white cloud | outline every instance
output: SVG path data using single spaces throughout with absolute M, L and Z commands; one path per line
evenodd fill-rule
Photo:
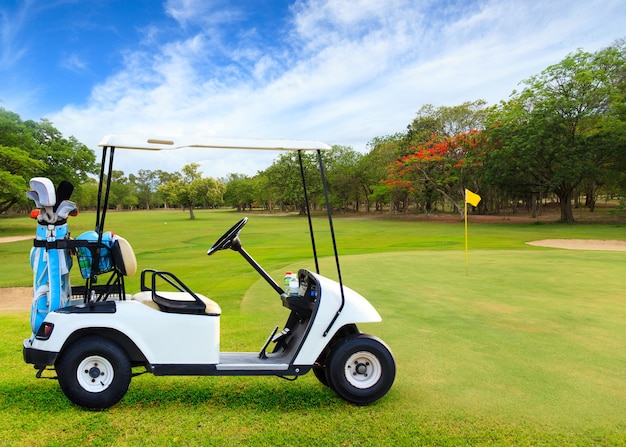
M 214 26 L 239 20 L 241 17 L 242 13 L 227 0 L 167 0 L 165 3 L 165 12 L 174 19 L 184 28 L 190 25 L 201 24 L 204 26 Z
M 93 147 L 102 135 L 109 133 L 185 134 L 236 137 L 311 138 L 362 149 L 370 139 L 404 130 L 422 104 L 451 105 L 481 98 L 493 103 L 507 98 L 518 83 L 581 47 L 592 52 L 620 37 L 626 15 L 617 0 L 603 2 L 601 9 L 597 2 L 543 2 L 493 1 L 452 4 L 447 10 L 433 10 L 437 5 L 410 1 L 361 0 L 353 2 L 313 0 L 297 2 L 292 8 L 291 39 L 283 48 L 265 48 L 253 39 L 238 40 L 234 48 L 203 30 L 163 45 L 153 54 L 144 49 L 126 54 L 124 69 L 94 88 L 86 105 L 70 105 L 49 117 L 60 130 Z M 276 154 L 248 154 L 231 157 L 228 152 L 220 152 L 202 165 L 205 175 L 219 177 L 231 172 L 253 173 L 266 167 Z M 141 163 L 131 154 L 120 156 L 119 168 L 131 173 L 139 168 L 174 170 L 186 163 L 207 157 L 196 151 L 150 155 Z M 201 21 L 203 15 L 216 12 L 215 3 L 189 0 L 171 0 L 166 3 L 168 13 L 184 26 Z M 223 3 L 220 16 L 211 18 L 214 24 L 227 22 L 239 13 L 225 9 Z M 229 65 L 216 60 L 231 57 Z
M 68 70 L 79 73 L 84 72 L 87 68 L 86 62 L 81 59 L 77 54 L 70 54 L 60 61 L 60 66 Z
M 19 36 L 23 26 L 28 19 L 29 10 L 34 0 L 26 0 L 17 11 L 14 16 L 10 16 L 4 9 L 0 9 L 0 71 L 10 70 L 14 64 L 22 58 L 26 52 L 26 47 L 17 41 L 17 36 Z

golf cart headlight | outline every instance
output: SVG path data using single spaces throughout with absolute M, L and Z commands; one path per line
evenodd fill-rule
M 38 340 L 48 340 L 50 337 L 52 333 L 55 324 L 47 322 L 43 322 L 40 327 L 35 337 Z

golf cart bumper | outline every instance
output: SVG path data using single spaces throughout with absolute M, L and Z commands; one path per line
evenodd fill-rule
M 25 363 L 29 364 L 33 364 L 37 368 L 53 365 L 55 362 L 59 352 L 54 352 L 37 349 L 31 346 L 32 339 L 25 339 L 23 345 L 23 356 Z

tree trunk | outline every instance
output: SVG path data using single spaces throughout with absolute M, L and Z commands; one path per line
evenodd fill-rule
M 539 214 L 539 202 L 538 193 L 534 192 L 533 191 L 531 198 L 531 217 L 534 219 L 538 218 Z M 515 212 L 515 207 L 514 209 L 514 214 Z
M 597 199 L 597 189 L 595 185 L 596 184 L 592 184 L 587 187 L 586 191 L 586 195 L 585 206 L 589 208 L 590 212 L 594 212 Z
M 365 199 L 366 212 L 370 214 L 371 208 L 371 202 L 369 197 L 372 192 L 369 188 L 369 187 L 361 183 L 361 186 L 363 190 Z
M 556 192 L 560 201 L 560 205 L 561 217 L 559 221 L 569 223 L 574 223 L 574 219 L 573 215 L 571 202 L 573 191 L 573 189 L 566 189 L 564 188 Z
M 194 220 L 195 218 L 194 212 L 193 210 L 193 206 L 189 206 L 189 210 L 190 220 Z

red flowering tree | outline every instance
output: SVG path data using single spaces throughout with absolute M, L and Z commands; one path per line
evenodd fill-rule
M 462 215 L 463 211 L 464 189 L 468 188 L 474 191 L 479 191 L 480 168 L 483 160 L 485 140 L 482 131 L 472 130 L 472 131 L 451 136 L 433 135 L 428 141 L 412 147 L 413 152 L 399 159 L 390 167 L 388 176 L 382 183 L 397 193 L 409 193 L 428 211 L 432 202 L 438 199 L 443 198 L 452 204 L 455 209 Z

